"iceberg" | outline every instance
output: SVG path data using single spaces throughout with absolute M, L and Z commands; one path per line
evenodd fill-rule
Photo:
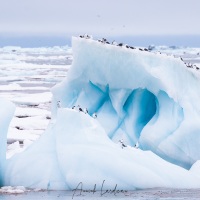
M 199 91 L 200 85 L 200 81 L 198 72 L 194 73 L 191 69 L 187 68 L 183 61 L 179 58 L 175 58 L 164 54 L 160 54 L 106 44 L 92 40 L 77 38 L 73 38 L 72 43 L 74 61 L 65 81 L 53 88 L 53 92 L 55 101 L 59 100 L 64 107 L 71 107 L 74 105 L 80 105 L 88 109 L 90 115 L 97 113 L 97 118 L 109 137 L 116 142 L 122 137 L 127 145 L 134 146 L 138 141 L 142 150 L 150 150 L 166 160 L 189 170 L 193 163 L 200 159 L 200 106 L 199 108 L 200 95 Z
M 35 142 L 23 152 L 15 155 L 6 161 L 3 169 L 2 184 L 14 186 L 21 185 L 29 188 L 58 189 L 72 190 L 81 185 L 85 189 L 102 189 L 109 190 L 115 188 L 127 190 L 161 187 L 188 188 L 200 188 L 199 166 L 198 161 L 200 157 L 199 145 L 200 129 L 200 115 L 198 103 L 200 96 L 198 90 L 200 83 L 198 75 L 186 67 L 181 59 L 161 54 L 157 54 L 139 49 L 131 49 L 103 43 L 89 39 L 72 37 L 73 63 L 64 81 L 52 88 L 52 118 L 45 133 Z M 117 142 L 122 139 L 126 147 L 122 148 Z M 139 149 L 133 146 L 139 144 Z M 85 109 L 89 112 L 81 112 Z M 4 157 L 5 151 L 0 158 Z
M 14 114 L 15 108 L 14 104 L 11 103 L 2 98 L 0 98 L 0 106 L 1 104 L 0 111 L 0 186 L 2 186 L 4 182 L 4 173 L 6 169 L 6 153 L 7 137 L 7 133 L 9 124 Z

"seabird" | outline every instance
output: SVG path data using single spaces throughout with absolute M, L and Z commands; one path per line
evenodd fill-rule
M 94 112 L 92 116 L 95 120 L 97 118 L 97 114 L 95 113 Z
M 123 149 L 124 147 L 128 147 L 126 145 L 122 143 L 122 145 Z
M 93 39 L 93 36 L 91 35 L 87 35 L 87 38 L 85 39 Z
M 130 48 L 131 47 L 126 44 L 125 46 L 126 48 Z
M 117 47 L 118 43 L 114 40 L 112 43 L 112 45 L 116 45 Z
M 61 106 L 61 102 L 59 101 L 57 101 L 57 108 L 60 108 Z
M 84 38 L 86 38 L 87 40 L 88 34 L 84 34 Z
M 124 147 L 127 147 L 124 143 L 122 138 L 121 140 L 118 141 L 121 143 L 122 150 Z
M 139 143 L 137 142 L 134 147 L 137 149 L 139 148 Z
M 116 45 L 122 47 L 123 45 L 123 43 L 118 43 L 120 44 Z
M 83 112 L 86 114 L 88 114 L 88 111 L 86 107 L 84 110 L 83 108 Z
M 79 112 L 83 112 L 83 109 L 79 107 Z
M 102 43 L 107 43 L 107 39 L 103 38 L 102 39 Z
M 189 68 L 193 68 L 192 64 L 188 63 L 187 66 Z

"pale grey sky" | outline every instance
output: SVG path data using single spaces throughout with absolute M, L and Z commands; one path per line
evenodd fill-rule
M 17 34 L 54 35 L 63 35 L 67 33 L 82 33 L 112 35 L 138 35 L 142 34 L 149 35 L 158 35 L 162 34 L 166 35 L 183 34 L 195 34 L 200 35 L 200 27 L 199 23 L 200 19 L 200 0 L 0 0 L 0 34 Z

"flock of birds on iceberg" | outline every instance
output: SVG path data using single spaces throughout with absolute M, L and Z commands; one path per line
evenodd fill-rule
M 84 114 L 88 114 L 88 109 L 86 108 L 81 108 L 80 105 L 76 106 L 75 105 L 71 108 L 74 110 L 78 111 L 79 112 L 83 112 Z M 121 146 L 122 149 L 128 146 L 124 143 L 123 139 L 122 139 L 118 141 Z M 61 108 L 61 102 L 59 101 L 57 101 L 57 107 L 60 108 Z M 97 113 L 93 113 L 92 116 L 95 120 L 97 117 Z M 137 142 L 134 147 L 137 149 L 138 147 L 139 149 L 139 143 Z
M 75 110 L 79 112 L 83 112 L 84 114 L 88 114 L 88 109 L 86 108 L 81 108 L 80 105 L 76 106 L 75 105 L 71 108 L 74 110 Z M 121 146 L 122 149 L 128 146 L 124 143 L 123 139 L 121 139 L 118 141 Z M 61 108 L 61 102 L 59 101 L 57 101 L 57 107 L 60 108 Z M 93 113 L 92 116 L 95 120 L 97 117 L 97 113 Z M 137 149 L 139 148 L 139 143 L 137 142 L 134 147 Z
M 128 49 L 137 49 L 137 48 L 123 43 L 118 43 L 114 40 L 113 42 L 109 42 L 106 38 L 101 38 L 103 39 L 98 39 L 97 41 L 103 44 L 109 44 L 121 47 L 124 47 Z M 194 69 L 199 70 L 200 68 L 195 65 L 196 64 L 188 63 L 184 62 L 182 57 L 175 57 L 173 58 L 177 58 L 179 59 L 184 63 L 186 67 Z M 80 38 L 88 39 L 92 39 L 94 38 L 90 35 L 86 34 L 82 35 L 79 35 Z M 151 52 L 151 49 L 147 48 L 138 48 L 141 51 Z M 159 54 L 163 54 L 159 51 L 155 53 Z M 171 56 L 169 55 L 165 54 L 168 56 Z
M 76 106 L 75 105 L 71 108 L 74 110 L 75 110 L 79 112 L 83 112 L 84 114 L 88 114 L 88 109 L 86 108 L 81 108 L 80 105 Z M 57 108 L 61 108 L 61 102 L 59 101 L 57 101 Z M 95 120 L 97 117 L 97 113 L 93 113 L 92 116 Z

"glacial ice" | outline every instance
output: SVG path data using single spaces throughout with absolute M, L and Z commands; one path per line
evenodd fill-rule
M 105 130 L 108 136 L 115 142 L 123 138 L 126 144 L 133 146 L 139 141 L 140 148 L 144 150 L 150 150 L 162 157 L 164 159 L 187 169 L 191 167 L 194 162 L 200 159 L 200 106 L 199 108 L 200 96 L 199 89 L 200 87 L 199 74 L 193 72 L 185 66 L 184 62 L 180 58 L 176 58 L 162 54 L 129 49 L 112 45 L 104 44 L 95 41 L 78 38 L 73 38 L 72 43 L 74 60 L 73 65 L 66 78 L 62 83 L 53 88 L 53 92 L 55 101 L 60 100 L 63 107 L 70 107 L 77 105 L 88 108 L 90 114 L 96 112 L 98 116 L 98 120 Z
M 0 99 L 0 106 L 1 104 L 0 111 L 0 186 L 2 186 L 4 182 L 3 179 L 4 179 L 4 175 L 6 168 L 6 153 L 7 135 L 8 127 L 11 120 L 13 116 L 15 108 L 14 104 L 5 100 L 1 98 Z
M 7 163 L 5 174 L 4 184 L 13 186 L 22 185 L 31 188 L 56 189 L 62 190 L 65 189 L 71 190 L 76 188 L 81 181 L 83 184 L 83 189 L 93 189 L 96 183 L 96 190 L 100 190 L 104 181 L 103 189 L 113 189 L 117 183 L 117 189 L 127 189 L 131 190 L 139 188 L 167 187 L 184 188 L 194 188 L 200 186 L 200 177 L 196 177 L 196 173 L 192 173 L 185 169 L 170 163 L 162 159 L 150 151 L 143 151 L 129 146 L 123 149 L 120 145 L 116 144 L 110 140 L 105 131 L 98 121 L 87 114 L 67 108 L 59 108 L 57 112 L 57 120 L 51 123 L 45 133 L 32 145 L 23 152 L 19 154 L 15 154 Z
M 10 185 L 14 186 L 21 185 L 32 188 L 55 189 L 75 189 L 81 181 L 84 189 L 93 189 L 96 183 L 96 189 L 101 189 L 103 181 L 105 189 L 114 189 L 115 185 L 120 189 L 138 189 L 158 187 L 191 188 L 200 188 L 200 177 L 198 173 L 200 156 L 199 145 L 200 138 L 199 98 L 198 89 L 200 85 L 199 77 L 185 67 L 184 63 L 178 58 L 141 51 L 137 49 L 129 49 L 112 45 L 104 44 L 92 40 L 72 37 L 73 63 L 64 81 L 53 88 L 52 109 L 52 119 L 45 133 L 35 142 L 23 152 L 15 155 L 6 162 L 4 158 L 5 168 L 1 171 L 5 174 L 1 176 L 4 185 Z M 88 109 L 88 114 L 72 109 L 73 105 Z M 117 143 L 122 138 L 127 147 L 122 149 Z M 135 143 L 139 143 L 139 149 L 134 148 Z M 90 117 L 97 112 L 97 118 Z M 61 108 L 56 107 L 59 100 Z M 1 159 L 6 155 L 2 154 Z M 194 167 L 188 170 L 195 163 Z

